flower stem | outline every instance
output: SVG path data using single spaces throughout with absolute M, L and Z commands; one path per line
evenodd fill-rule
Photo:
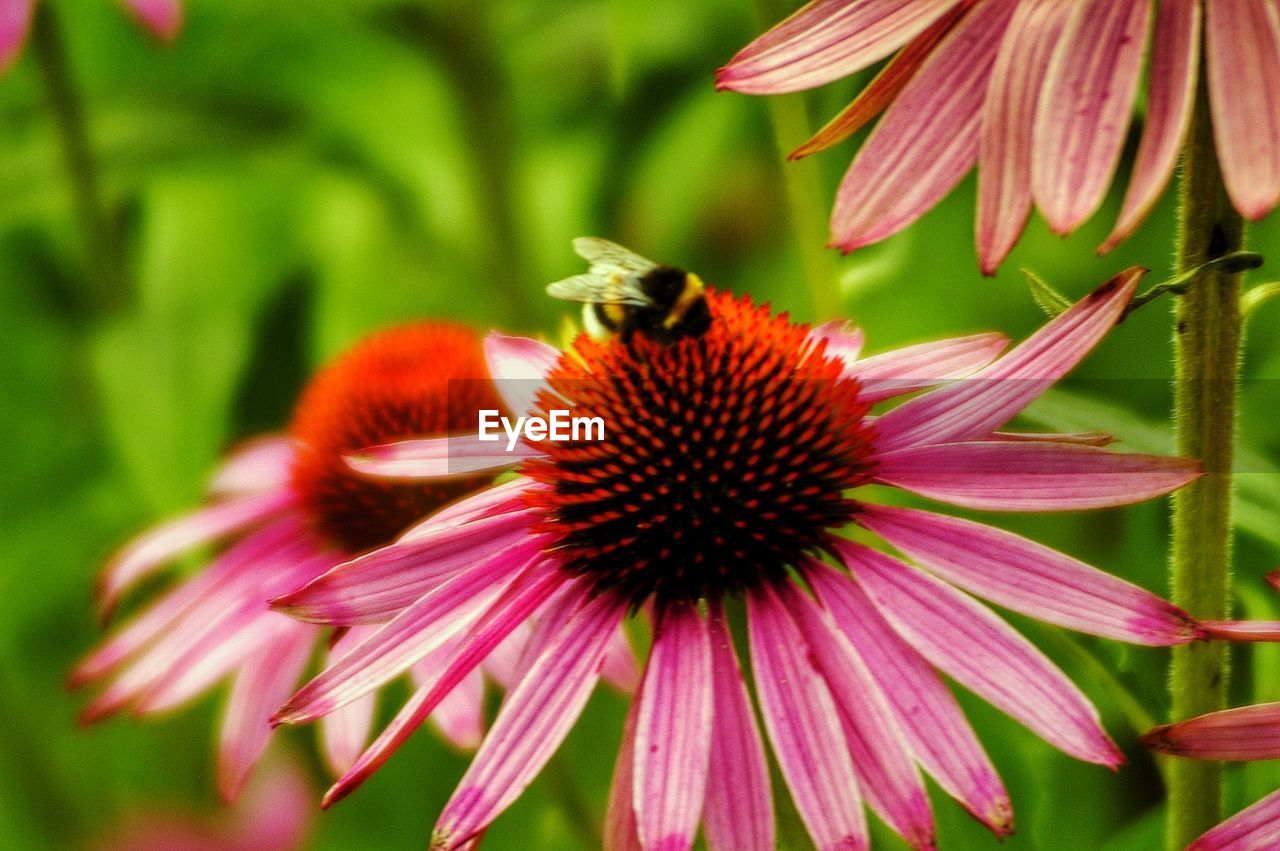
M 50 111 L 61 144 L 65 166 L 70 180 L 76 217 L 83 236 L 90 278 L 96 286 L 99 305 L 106 312 L 124 307 L 128 295 L 115 232 L 104 206 L 98 173 L 88 135 L 83 108 L 68 62 L 54 3 L 45 2 L 38 5 L 31 37 L 34 51 L 43 80 Z
M 1171 575 L 1173 601 L 1199 618 L 1225 618 L 1228 613 L 1228 586 L 1232 546 L 1231 533 L 1232 462 L 1241 338 L 1240 275 L 1209 267 L 1176 302 L 1174 412 L 1176 446 L 1179 454 L 1201 459 L 1206 475 L 1173 495 Z M 1184 156 L 1179 205 L 1178 272 L 1188 271 L 1243 247 L 1243 223 L 1227 198 L 1216 160 L 1206 92 L 1202 81 Z M 1179 850 L 1222 819 L 1222 763 L 1174 759 L 1167 774 L 1169 795 L 1167 843 L 1169 848 Z M 1172 716 L 1176 721 L 1225 707 L 1228 662 L 1225 644 L 1198 642 L 1173 649 L 1171 675 Z
M 836 265 L 832 252 L 824 248 L 826 229 L 826 206 L 823 201 L 820 181 L 815 162 L 806 159 L 782 164 L 781 170 L 793 233 L 800 256 L 805 282 L 813 304 L 815 322 L 836 317 L 840 313 L 841 299 L 836 287 Z M 802 93 L 768 97 L 767 101 L 776 145 L 784 158 L 812 134 Z M 776 0 L 755 0 L 756 13 L 762 26 L 770 26 L 795 10 Z

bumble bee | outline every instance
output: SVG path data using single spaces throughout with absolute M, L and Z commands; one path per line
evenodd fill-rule
M 580 237 L 573 241 L 574 252 L 591 264 L 588 272 L 548 284 L 547 293 L 555 298 L 584 303 L 583 322 L 588 333 L 595 339 L 620 338 L 625 344 L 637 332 L 656 342 L 668 344 L 683 338 L 701 336 L 710 325 L 711 317 L 705 297 L 705 286 L 698 276 L 679 268 L 657 264 L 607 240 L 594 237 Z

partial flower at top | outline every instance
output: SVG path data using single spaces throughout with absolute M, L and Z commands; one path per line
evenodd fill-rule
M 28 37 L 38 0 L 0 0 L 0 74 L 6 72 L 16 61 Z M 182 23 L 183 12 L 180 0 L 122 0 L 123 4 L 152 35 L 166 42 L 175 40 Z
M 375 442 L 442 434 L 474 424 L 473 408 L 500 406 L 487 374 L 479 336 L 467 327 L 431 321 L 387 330 L 366 339 L 314 376 L 297 407 L 289 434 L 258 439 L 236 450 L 215 474 L 206 506 L 142 534 L 113 559 L 102 576 L 96 594 L 109 614 L 126 591 L 185 552 L 208 543 L 229 542 L 224 551 L 127 622 L 74 670 L 73 686 L 104 679 L 109 684 L 83 713 L 89 722 L 127 708 L 144 715 L 178 706 L 228 676 L 235 677 L 220 740 L 218 782 L 223 798 L 233 799 L 270 739 L 269 715 L 297 686 L 318 643 L 328 637 L 328 657 L 336 660 L 370 634 L 371 627 L 358 625 L 332 633 L 278 614 L 267 603 L 358 554 L 388 543 L 427 514 L 491 481 L 491 473 L 443 483 L 393 483 L 360 477 L 344 465 L 341 455 Z M 374 710 L 373 695 L 327 718 L 323 730 L 324 753 L 336 774 L 346 770 L 366 743 Z M 459 747 L 474 747 L 482 731 L 482 682 L 478 670 L 439 704 L 434 717 L 443 732 Z M 507 680 L 502 660 L 517 654 L 523 637 L 517 632 L 489 668 L 500 682 Z
M 1200 67 L 1202 26 L 1205 34 L 1205 72 L 1219 162 L 1232 203 L 1245 218 L 1260 219 L 1280 200 L 1280 2 L 1276 0 L 1161 0 L 1157 9 L 1151 0 L 814 0 L 745 47 L 718 74 L 718 87 L 753 94 L 775 94 L 813 88 L 864 69 L 889 56 L 893 58 L 851 104 L 792 156 L 810 154 L 843 140 L 885 109 L 885 114 L 857 154 L 838 191 L 831 224 L 833 246 L 850 251 L 900 231 L 942 199 L 976 163 L 978 169 L 977 250 L 982 271 L 992 273 L 1016 244 L 1034 203 L 1054 231 L 1066 235 L 1090 217 L 1102 203 L 1124 147 L 1148 43 L 1151 53 L 1143 134 L 1120 216 L 1101 251 L 1125 239 L 1148 213 L 1172 175 L 1191 114 Z
M 1151 749 L 1179 757 L 1219 761 L 1247 761 L 1280 759 L 1280 703 L 1265 703 L 1213 712 L 1173 724 L 1161 725 L 1145 735 L 1141 741 Z M 1280 847 L 1280 789 L 1203 834 L 1186 851 L 1250 851 Z M 1280 642 L 1280 622 L 1227 621 L 1206 623 L 1205 627 L 1216 637 L 1241 641 Z M 1280 588 L 1280 570 L 1266 577 L 1273 586 Z
M 774 849 L 773 800 L 764 745 L 731 639 L 727 603 L 744 599 L 756 699 L 783 778 L 817 847 L 866 848 L 865 802 L 915 848 L 933 848 L 935 828 L 922 770 L 999 836 L 1012 830 L 1012 807 L 1000 779 L 939 672 L 949 675 L 1073 757 L 1111 767 L 1123 761 L 1089 701 L 1048 658 L 972 595 L 1051 623 L 1140 645 L 1172 645 L 1194 640 L 1202 631 L 1182 610 L 1134 585 L 1012 533 L 934 511 L 871 503 L 863 487 L 877 483 L 972 509 L 1034 511 L 1098 508 L 1152 499 L 1197 477 L 1195 461 L 1108 452 L 1105 436 L 1009 433 L 1000 428 L 1089 352 L 1118 320 L 1141 275 L 1135 269 L 1107 283 L 1008 353 L 1001 334 L 980 334 L 861 358 L 861 333 L 841 323 L 811 329 L 729 293 L 706 289 L 707 322 L 671 341 L 643 329 L 603 342 L 580 336 L 563 352 L 531 340 L 490 335 L 487 362 L 509 409 L 550 417 L 555 409 L 604 420 L 603 439 L 524 441 L 516 450 L 469 435 L 373 448 L 352 458 L 361 471 L 431 479 L 470 470 L 517 467 L 517 478 L 473 497 L 389 547 L 332 570 L 277 603 L 298 618 L 338 624 L 397 605 L 400 614 L 288 700 L 276 720 L 294 724 L 338 711 L 424 658 L 437 659 L 433 674 L 325 799 L 335 800 L 369 777 L 448 691 L 533 614 L 541 616 L 511 692 L 434 830 L 432 848 L 463 848 L 519 796 L 564 739 L 592 693 L 617 626 L 629 617 L 653 617 L 654 639 L 617 759 L 608 811 L 607 848 L 690 848 L 701 825 L 710 849 Z M 897 549 L 894 555 L 840 535 L 850 523 Z M 921 393 L 876 417 L 872 405 L 920 389 Z

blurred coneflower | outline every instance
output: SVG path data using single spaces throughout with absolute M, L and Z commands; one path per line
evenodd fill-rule
M 652 614 L 654 639 L 625 730 L 609 800 L 607 847 L 689 848 L 701 824 L 712 849 L 773 849 L 775 836 L 768 764 L 728 625 L 726 601 L 745 599 L 750 662 L 766 734 L 807 829 L 819 848 L 865 848 L 864 801 L 915 848 L 933 847 L 935 827 L 920 768 L 997 835 L 1012 830 L 1011 804 L 1000 779 L 939 672 L 946 673 L 1075 758 L 1112 767 L 1123 761 L 1089 701 L 1050 660 L 970 593 L 1052 624 L 1137 644 L 1172 645 L 1196 639 L 1202 631 L 1183 611 L 1136 586 L 1012 533 L 933 511 L 876 504 L 849 494 L 864 485 L 887 485 L 971 509 L 1037 511 L 1117 506 L 1164 494 L 1199 475 L 1192 460 L 1107 452 L 1105 436 L 1007 433 L 999 429 L 1094 347 L 1119 318 L 1142 274 L 1135 269 L 1110 281 L 1010 351 L 998 333 L 952 339 L 861 358 L 861 333 L 841 323 L 811 329 L 729 293 L 709 291 L 710 330 L 663 346 L 642 335 L 601 343 L 581 335 L 563 352 L 533 341 L 490 335 L 486 345 L 489 368 L 511 411 L 562 409 L 606 423 L 604 440 L 523 442 L 513 454 L 474 435 L 372 448 L 351 460 L 364 473 L 428 478 L 518 465 L 518 478 L 465 500 L 394 544 L 328 572 L 277 603 L 294 616 L 321 623 L 346 623 L 401 609 L 397 616 L 291 698 L 275 719 L 288 724 L 320 718 L 367 694 L 426 656 L 435 672 L 326 797 L 330 804 L 369 777 L 448 691 L 534 613 L 541 615 L 514 686 L 433 833 L 433 848 L 463 847 L 518 797 L 560 745 L 592 693 L 613 634 L 631 612 Z M 898 557 L 837 534 L 850 522 L 897 548 Z M 873 404 L 923 388 L 928 391 L 873 417 Z
M 368 479 L 349 470 L 342 454 L 377 442 L 446 433 L 474 424 L 474 408 L 500 405 L 486 372 L 479 335 L 467 327 L 426 321 L 383 331 L 362 341 L 312 378 L 297 407 L 288 435 L 260 438 L 235 451 L 214 475 L 205 507 L 142 534 L 113 559 L 101 577 L 97 594 L 108 616 L 126 591 L 186 551 L 211 543 L 230 542 L 225 550 L 136 615 L 75 669 L 72 685 L 104 680 L 109 684 L 83 713 L 90 722 L 127 708 L 144 715 L 177 706 L 229 676 L 235 678 L 221 732 L 218 779 L 220 794 L 233 799 L 270 739 L 269 716 L 296 687 L 316 647 L 329 631 L 271 612 L 267 602 L 360 553 L 385 544 L 441 506 L 493 480 L 489 473 L 449 482 L 407 483 Z M 345 771 L 366 743 L 374 709 L 372 696 L 326 719 L 323 731 L 324 752 L 335 773 Z M 461 747 L 475 746 L 482 731 L 482 684 L 478 670 L 441 703 L 434 716 L 444 734 Z M 329 635 L 328 659 L 339 658 L 369 633 L 370 626 L 354 626 Z M 491 673 L 505 676 L 500 654 L 492 659 Z M 507 647 L 506 655 L 518 654 L 518 632 Z
M 992 273 L 1019 239 L 1034 202 L 1054 231 L 1068 234 L 1092 215 L 1103 201 L 1124 147 L 1148 42 L 1152 45 L 1143 134 L 1121 213 L 1102 251 L 1125 239 L 1148 213 L 1172 175 L 1189 122 L 1199 76 L 1202 26 L 1205 38 L 1205 74 L 1220 168 L 1233 205 L 1245 218 L 1260 219 L 1280 200 L 1280 4 L 1273 0 L 1161 0 L 1158 5 L 1148 0 L 814 0 L 745 47 L 718 74 L 718 87 L 753 94 L 776 94 L 813 88 L 854 73 L 892 55 L 888 64 L 846 109 L 793 154 L 794 158 L 833 146 L 885 111 L 842 180 L 832 216 L 832 245 L 847 251 L 878 241 L 906 227 L 946 195 L 974 165 L 979 169 L 976 234 L 980 267 Z
M 27 40 L 32 24 L 38 0 L 0 0 L 0 75 L 8 70 L 18 58 Z M 182 23 L 182 5 L 180 0 L 122 0 L 123 4 L 144 27 L 155 37 L 167 42 L 172 41 L 177 35 Z
M 1280 703 L 1266 703 L 1212 712 L 1180 722 L 1158 726 L 1143 736 L 1142 741 L 1150 749 L 1178 757 L 1218 761 L 1247 761 L 1280 759 Z M 1280 789 L 1203 834 L 1186 851 L 1244 851 L 1280 847 Z M 1214 637 L 1244 641 L 1280 642 L 1280 622 L 1226 621 L 1205 623 L 1205 627 Z M 1274 587 L 1280 588 L 1280 570 L 1266 577 Z

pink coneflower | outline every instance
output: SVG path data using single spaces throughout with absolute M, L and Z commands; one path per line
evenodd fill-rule
M 701 825 L 711 849 L 774 848 L 774 819 L 765 752 L 728 627 L 726 600 L 744 600 L 756 698 L 783 777 L 814 842 L 821 848 L 865 848 L 864 801 L 914 847 L 932 847 L 935 828 L 921 769 L 998 835 L 1011 831 L 1011 807 L 1001 781 L 938 672 L 947 673 L 1074 757 L 1112 767 L 1123 761 L 1088 700 L 1050 660 L 968 592 L 1051 623 L 1133 643 L 1170 646 L 1197 638 L 1201 630 L 1184 612 L 1138 587 L 1012 533 L 932 511 L 876 504 L 857 497 L 861 485 L 888 485 L 968 508 L 999 510 L 1082 509 L 1125 504 L 1166 493 L 1198 476 L 1193 461 L 1108 452 L 1100 436 L 1015 434 L 997 431 L 1095 346 L 1120 316 L 1142 274 L 1135 269 L 1106 284 L 1005 355 L 1000 334 L 956 338 L 861 359 L 861 333 L 840 323 L 811 330 L 746 299 L 708 290 L 709 330 L 663 345 L 642 334 L 602 343 L 581 336 L 564 352 L 530 340 L 490 335 L 487 360 L 511 411 L 525 410 L 532 382 L 545 380 L 534 410 L 604 418 L 605 440 L 523 442 L 515 454 L 472 436 L 372 448 L 352 460 L 365 473 L 429 477 L 519 465 L 516 479 L 472 497 L 395 544 L 330 571 L 277 603 L 308 621 L 347 623 L 398 605 L 400 614 L 295 695 L 276 716 L 284 724 L 319 718 L 361 697 L 426 656 L 435 673 L 325 798 L 332 803 L 368 777 L 447 691 L 533 613 L 541 615 L 514 686 L 433 832 L 433 848 L 457 848 L 471 841 L 529 785 L 572 727 L 597 682 L 611 636 L 631 612 L 653 616 L 653 643 L 626 728 L 610 794 L 607 846 L 688 849 Z M 900 558 L 837 534 L 850 522 L 894 546 Z M 868 412 L 877 401 L 942 384 L 875 417 Z
M 38 0 L 0 0 L 0 74 L 6 72 L 18 58 L 28 38 Z M 183 10 L 179 0 L 122 0 L 124 4 L 133 15 L 153 36 L 169 43 L 175 39 L 182 24 Z
M 221 733 L 218 778 L 220 794 L 233 799 L 270 739 L 269 716 L 295 688 L 318 644 L 329 638 L 328 659 L 338 658 L 370 632 L 366 626 L 333 633 L 270 611 L 267 602 L 362 552 L 387 543 L 439 507 L 492 481 L 488 474 L 446 482 L 391 482 L 360 477 L 343 464 L 342 454 L 373 443 L 449 432 L 471 425 L 474 408 L 500 406 L 487 375 L 479 336 L 469 328 L 436 321 L 389 329 L 366 339 L 314 376 L 297 407 L 288 435 L 258 439 L 235 451 L 212 478 L 208 505 L 145 533 L 117 554 L 100 579 L 98 598 L 109 613 L 129 588 L 188 550 L 219 541 L 229 544 L 209 565 L 176 585 L 125 625 L 75 669 L 72 685 L 107 679 L 108 685 L 83 713 L 88 722 L 127 708 L 144 715 L 177 706 L 231 675 L 234 681 Z M 346 770 L 365 745 L 374 709 L 371 696 L 328 718 L 323 730 L 324 752 L 336 773 Z M 434 717 L 445 734 L 459 746 L 475 746 L 481 733 L 482 685 L 478 670 L 440 704 Z M 507 657 L 519 652 L 519 634 L 505 650 Z M 501 656 L 494 656 L 493 672 L 502 677 Z
M 847 251 L 878 241 L 906 227 L 946 195 L 975 164 L 978 168 L 977 245 L 981 269 L 992 273 L 1017 242 L 1034 202 L 1055 232 L 1068 234 L 1098 210 L 1114 174 L 1125 142 L 1151 30 L 1151 58 L 1143 135 L 1120 217 L 1101 249 L 1107 250 L 1128 236 L 1150 210 L 1172 174 L 1188 124 L 1198 78 L 1203 17 L 1206 77 L 1219 162 L 1233 206 L 1246 218 L 1261 218 L 1280 200 L 1280 5 L 1274 0 L 1161 0 L 1157 10 L 1149 0 L 814 0 L 742 49 L 718 75 L 718 87 L 753 94 L 792 92 L 824 85 L 897 53 L 853 103 L 792 156 L 811 154 L 843 139 L 888 108 L 855 158 L 840 187 L 832 217 L 832 245 Z
M 1177 723 L 1158 726 L 1141 738 L 1150 749 L 1180 757 L 1224 761 L 1272 760 L 1280 758 L 1280 703 L 1265 703 L 1209 713 Z M 1190 845 L 1186 851 L 1246 851 L 1280 846 L 1280 793 L 1279 789 L 1207 832 Z M 1206 623 L 1205 627 L 1214 637 L 1243 641 L 1280 642 L 1280 622 L 1227 621 Z M 1280 570 L 1266 577 L 1274 587 L 1280 588 Z

